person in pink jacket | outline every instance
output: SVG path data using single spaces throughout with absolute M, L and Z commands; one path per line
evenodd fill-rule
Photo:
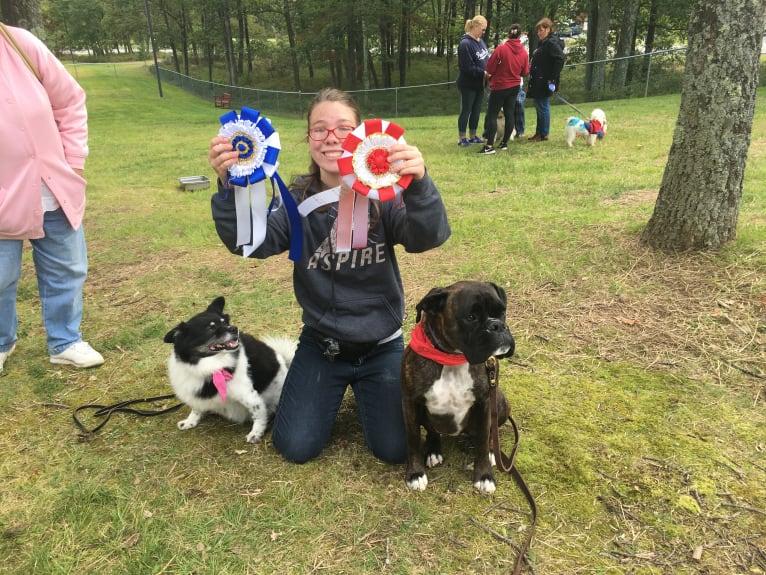
M 79 331 L 82 315 L 82 287 L 87 274 L 87 254 L 82 222 L 85 205 L 86 182 L 82 175 L 88 151 L 88 130 L 84 91 L 61 63 L 40 40 L 26 30 L 0 24 L 0 121 L 0 372 L 16 345 L 18 320 L 16 306 L 17 287 L 21 273 L 22 245 L 25 239 L 31 243 L 50 361 L 80 367 L 92 367 L 104 363 L 104 358 L 85 341 Z
M 496 48 L 487 62 L 486 73 L 489 79 L 490 93 L 485 121 L 485 128 L 487 141 L 478 154 L 488 155 L 495 153 L 494 142 L 497 131 L 497 119 L 501 107 L 505 116 L 504 137 L 499 146 L 499 150 L 507 150 L 507 139 L 511 136 L 515 123 L 514 113 L 516 100 L 519 93 L 522 77 L 528 74 L 530 70 L 528 53 L 521 42 L 521 26 L 515 23 L 510 26 L 507 35 L 507 40 Z

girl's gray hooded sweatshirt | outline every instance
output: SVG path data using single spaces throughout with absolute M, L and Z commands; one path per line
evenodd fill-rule
M 405 310 L 403 286 L 394 248 L 396 244 L 402 245 L 407 252 L 418 253 L 437 247 L 447 240 L 451 232 L 442 198 L 428 174 L 422 180 L 414 180 L 402 194 L 402 199 L 378 203 L 379 216 L 371 201 L 369 213 L 370 223 L 367 247 L 340 254 L 334 252 L 337 210 L 337 201 L 326 210 L 311 212 L 303 221 L 303 248 L 300 262 L 294 263 L 293 284 L 296 298 L 303 311 L 302 318 L 304 324 L 332 338 L 357 343 L 378 341 L 389 337 L 402 327 Z M 211 197 L 212 212 L 219 237 L 232 253 L 242 253 L 236 245 L 236 218 L 234 193 L 226 193 L 218 181 L 219 192 Z M 280 208 L 269 215 L 265 240 L 250 256 L 261 259 L 287 251 L 290 246 L 291 226 L 285 210 Z M 291 195 L 299 202 L 299 193 L 292 188 Z M 309 195 L 321 191 L 310 190 Z

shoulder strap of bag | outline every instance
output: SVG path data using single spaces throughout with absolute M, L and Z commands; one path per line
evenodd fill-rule
M 22 48 L 18 44 L 13 36 L 2 22 L 0 22 L 0 33 L 19 55 L 29 69 L 37 79 L 38 81 L 42 83 L 41 75 Z

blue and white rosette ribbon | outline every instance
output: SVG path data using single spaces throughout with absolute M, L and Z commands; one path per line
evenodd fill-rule
M 302 245 L 302 221 L 295 202 L 277 171 L 280 146 L 279 135 L 266 118 L 260 116 L 260 112 L 243 106 L 239 114 L 234 110 L 219 117 L 222 125 L 218 135 L 230 139 L 233 149 L 239 153 L 239 159 L 229 170 L 229 182 L 234 188 L 237 223 L 237 246 L 242 248 L 243 257 L 247 257 L 264 242 L 267 226 L 267 219 L 270 212 L 283 206 L 287 211 L 291 227 L 289 258 L 295 262 L 300 260 Z M 272 201 L 267 205 L 266 179 L 272 182 Z M 275 205 L 274 184 L 278 186 L 282 205 Z

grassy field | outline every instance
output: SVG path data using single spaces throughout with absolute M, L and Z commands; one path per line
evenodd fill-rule
M 211 173 L 206 161 L 207 143 L 217 133 L 219 112 L 210 103 L 167 85 L 160 100 L 155 80 L 142 65 L 77 66 L 73 71 L 88 93 L 90 121 L 89 200 L 85 223 L 92 269 L 85 290 L 84 337 L 107 357 L 104 367 L 83 371 L 49 364 L 29 250 L 19 291 L 20 341 L 0 378 L 0 451 L 0 574 L 175 574 L 358 573 L 437 574 L 508 573 L 529 524 L 526 502 L 510 478 L 502 475 L 492 497 L 478 495 L 470 484 L 470 453 L 461 441 L 445 440 L 446 464 L 430 473 L 427 492 L 411 493 L 403 482 L 404 467 L 380 464 L 366 451 L 351 395 L 345 400 L 330 444 L 317 460 L 302 466 L 285 463 L 266 439 L 258 445 L 245 444 L 246 428 L 212 417 L 186 433 L 175 427 L 187 411 L 153 418 L 118 415 L 91 441 L 82 441 L 72 421 L 73 407 L 169 393 L 164 333 L 221 294 L 234 321 L 247 332 L 298 335 L 301 317 L 291 291 L 291 268 L 285 255 L 262 262 L 234 257 L 219 243 L 210 216 L 209 191 L 182 192 L 178 177 Z M 522 431 L 517 465 L 537 499 L 541 521 L 530 553 L 532 572 L 542 575 L 603 574 L 754 574 L 766 572 L 766 109 L 757 107 L 736 242 L 715 252 L 680 255 L 657 253 L 639 244 L 640 232 L 651 214 L 671 140 L 680 98 L 673 96 L 599 103 L 609 118 L 609 133 L 596 147 L 567 149 L 562 133 L 567 107 L 553 106 L 551 140 L 543 145 L 512 141 L 509 151 L 485 158 L 456 146 L 456 117 L 401 118 L 407 141 L 420 147 L 449 210 L 454 235 L 442 248 L 420 255 L 399 254 L 409 311 L 405 331 L 414 325 L 414 304 L 432 287 L 467 278 L 496 281 L 509 293 L 509 322 L 517 341 L 517 356 L 501 363 L 501 381 Z M 302 119 L 274 117 L 265 109 L 281 136 L 280 174 L 286 179 L 305 170 L 309 161 Z

